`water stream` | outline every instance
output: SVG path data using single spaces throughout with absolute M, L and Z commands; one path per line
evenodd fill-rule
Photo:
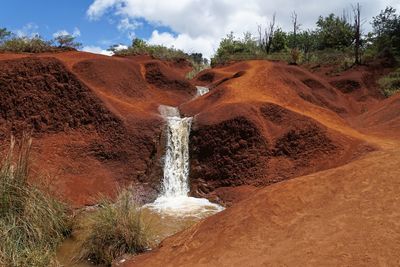
M 190 197 L 188 196 L 189 192 L 189 140 L 192 117 L 187 117 L 181 118 L 179 114 L 179 109 L 167 106 L 160 106 L 160 112 L 165 118 L 167 122 L 167 142 L 166 153 L 164 163 L 164 172 L 162 184 L 162 193 L 153 203 L 146 205 L 146 207 L 166 215 L 177 217 L 191 217 L 202 218 L 223 210 L 221 206 L 210 202 L 206 199 Z
M 209 88 L 207 87 L 200 86 L 196 86 L 197 90 L 197 96 L 201 96 L 207 94 L 209 92 Z

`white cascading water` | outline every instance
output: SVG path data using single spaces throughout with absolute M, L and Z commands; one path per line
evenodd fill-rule
M 189 192 L 188 175 L 189 177 L 189 137 L 192 117 L 184 118 L 177 117 L 167 117 L 168 130 L 167 141 L 167 146 L 165 158 L 164 168 L 163 191 L 162 197 L 173 197 L 186 196 Z
M 197 90 L 197 96 L 201 96 L 207 94 L 209 92 L 209 88 L 200 86 L 196 86 Z
M 206 199 L 190 197 L 188 196 L 189 190 L 189 140 L 192 117 L 181 118 L 177 108 L 166 106 L 160 106 L 160 112 L 167 122 L 167 143 L 164 167 L 164 172 L 162 186 L 163 186 L 161 195 L 152 203 L 145 206 L 156 210 L 164 214 L 176 216 L 186 216 L 203 217 L 223 210 L 223 207 L 210 202 Z

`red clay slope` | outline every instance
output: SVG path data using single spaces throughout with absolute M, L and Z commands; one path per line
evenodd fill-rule
M 362 159 L 341 167 L 280 183 L 262 189 L 245 200 L 222 212 L 205 220 L 186 230 L 164 241 L 158 250 L 137 257 L 125 266 L 308 266 L 399 266 L 398 252 L 400 248 L 400 178 L 400 151 L 398 143 L 396 149 L 384 151 L 374 152 Z
M 242 107 L 232 112 L 246 113 L 241 108 L 254 103 L 256 111 L 260 102 L 267 102 L 278 106 L 286 112 L 289 110 L 310 118 L 318 125 L 322 125 L 339 139 L 354 145 L 354 140 L 363 141 L 373 145 L 378 150 L 362 156 L 342 166 L 274 184 L 255 191 L 248 190 L 248 197 L 222 212 L 198 223 L 192 227 L 163 241 L 160 247 L 151 252 L 135 257 L 123 266 L 385 266 L 398 266 L 400 262 L 398 255 L 400 245 L 400 131 L 392 131 L 391 126 L 399 120 L 399 114 L 395 108 L 398 101 L 398 95 L 384 101 L 376 107 L 368 107 L 370 112 L 360 115 L 356 110 L 351 110 L 351 106 L 358 107 L 357 99 L 348 98 L 350 105 L 342 106 L 348 113 L 353 112 L 352 124 L 362 128 L 363 134 L 352 128 L 345 120 L 334 113 L 299 100 L 294 90 L 279 84 L 278 79 L 287 79 L 286 75 L 275 68 L 273 63 L 251 62 L 240 65 L 240 69 L 247 65 L 246 72 L 248 79 L 237 79 L 230 81 L 226 87 L 216 87 L 212 93 L 183 107 L 189 113 L 199 113 L 198 123 L 212 125 L 232 115 L 224 106 L 237 105 Z M 209 98 L 213 116 L 209 115 L 204 118 L 205 106 L 202 102 Z M 218 104 L 213 104 L 211 95 L 220 95 Z M 330 154 L 333 162 L 340 154 Z M 213 70 L 222 73 L 228 70 Z M 247 115 L 248 121 L 255 118 Z M 232 66 L 232 72 L 238 71 Z M 269 116 L 274 113 L 269 109 Z M 377 125 L 370 131 L 373 124 Z
M 344 119 L 360 113 L 360 107 L 358 102 L 334 88 L 329 83 L 305 70 L 284 64 L 264 61 L 239 62 L 227 67 L 218 68 L 201 74 L 197 80 L 207 77 L 212 89 L 209 94 L 182 105 L 181 109 L 186 115 L 195 116 L 191 136 L 191 183 L 193 195 L 212 197 L 217 201 L 224 202 L 214 191 L 221 187 L 244 185 L 262 186 L 298 176 L 338 166 L 348 162 L 372 149 L 362 138 L 360 134 L 353 130 Z
M 163 139 L 162 132 L 164 123 L 157 110 L 160 104 L 177 105 L 193 97 L 196 91 L 193 85 L 182 79 L 187 66 L 181 63 L 164 63 L 147 57 L 133 58 L 113 58 L 81 52 L 69 52 L 35 55 L 0 54 L 0 82 L 2 90 L 0 94 L 0 143 L 4 145 L 8 142 L 10 133 L 20 134 L 24 130 L 33 130 L 34 158 L 33 166 L 40 176 L 51 176 L 53 189 L 63 198 L 77 205 L 91 204 L 99 194 L 112 194 L 118 186 L 133 183 L 144 189 L 140 190 L 145 198 L 150 199 L 156 196 L 162 175 L 159 161 L 163 148 Z M 159 86 L 165 83 L 171 86 Z

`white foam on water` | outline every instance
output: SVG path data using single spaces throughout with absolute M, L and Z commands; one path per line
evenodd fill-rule
M 163 117 L 167 119 L 169 117 L 176 117 L 180 118 L 180 114 L 178 109 L 175 107 L 168 106 L 164 105 L 160 105 L 158 109 L 160 113 L 162 116 Z
M 224 208 L 218 204 L 212 203 L 208 200 L 204 198 L 197 198 L 185 196 L 169 197 L 161 196 L 152 203 L 145 206 L 162 214 L 171 216 L 180 217 L 193 217 L 202 218 L 214 214 L 223 210 Z
M 200 86 L 196 86 L 197 90 L 197 96 L 201 96 L 206 94 L 209 93 L 209 88 Z

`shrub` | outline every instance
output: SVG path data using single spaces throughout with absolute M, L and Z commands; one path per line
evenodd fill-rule
M 378 82 L 380 86 L 382 91 L 386 97 L 390 97 L 390 96 L 395 94 L 400 91 L 400 68 L 381 78 Z
M 290 56 L 291 56 L 289 64 L 293 64 L 296 65 L 300 62 L 301 58 L 301 51 L 297 48 L 293 48 L 292 50 L 291 48 Z
M 65 35 L 60 35 L 56 36 L 54 40 L 58 43 L 58 47 L 61 48 L 79 49 L 82 45 L 81 43 L 75 41 L 76 37 L 69 34 L 63 34 Z
M 111 265 L 113 260 L 127 253 L 132 254 L 140 253 L 146 251 L 150 244 L 150 229 L 148 225 L 144 220 L 140 208 L 135 203 L 132 191 L 128 189 L 125 189 L 119 193 L 116 202 L 113 203 L 110 199 L 104 198 L 100 201 L 99 208 L 90 216 L 86 225 L 84 225 L 86 234 L 81 241 L 79 258 L 82 260 L 90 259 L 94 263 Z
M 108 50 L 113 51 L 115 55 L 121 56 L 144 55 L 148 55 L 154 58 L 165 60 L 182 59 L 180 58 L 189 59 L 188 55 L 181 50 L 173 48 L 174 47 L 169 48 L 162 45 L 152 45 L 145 42 L 145 41 L 138 38 L 135 38 L 132 43 L 132 45 L 125 49 L 114 49 L 118 46 L 113 46 Z
M 38 53 L 45 52 L 54 51 L 55 49 L 50 41 L 46 41 L 41 38 L 42 37 L 36 36 L 31 38 L 25 37 L 14 37 L 10 39 L 5 40 L 0 46 L 0 51 L 12 52 L 19 53 Z
M 192 79 L 198 74 L 202 71 L 208 68 L 209 68 L 209 66 L 205 64 L 201 63 L 198 63 L 192 62 L 192 71 L 191 71 L 185 75 L 187 79 Z
M 0 167 L 0 266 L 14 267 L 33 266 L 41 267 L 55 265 L 55 251 L 57 247 L 64 239 L 71 229 L 71 225 L 66 206 L 53 198 L 47 193 L 28 182 L 29 168 L 29 157 L 31 142 L 29 138 L 24 136 L 15 156 L 15 142 L 13 138 L 8 152 Z

